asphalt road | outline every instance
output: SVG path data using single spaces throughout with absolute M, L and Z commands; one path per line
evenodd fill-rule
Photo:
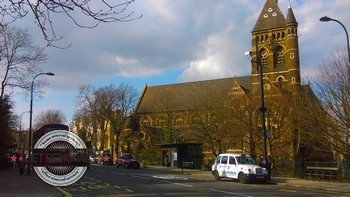
M 196 196 L 200 197 L 211 196 L 240 196 L 244 197 L 255 196 L 331 196 L 348 196 L 348 194 L 344 194 L 324 191 L 301 188 L 297 188 L 282 186 L 274 184 L 240 184 L 239 182 L 228 179 L 217 181 L 213 178 L 209 176 L 195 176 L 177 172 L 177 173 L 164 170 L 151 168 L 137 169 L 116 168 L 115 166 L 92 166 L 79 181 L 69 186 L 57 188 L 67 196 L 175 196 Z

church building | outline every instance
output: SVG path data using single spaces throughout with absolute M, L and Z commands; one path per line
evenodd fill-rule
M 137 132 L 129 132 L 126 149 L 142 155 L 149 160 L 156 161 L 164 165 L 181 167 L 181 162 L 188 161 L 200 162 L 197 166 L 209 165 L 217 154 L 224 152 L 236 152 L 257 156 L 263 153 L 260 112 L 261 87 L 263 87 L 264 97 L 266 101 L 266 127 L 268 131 L 267 150 L 277 157 L 293 157 L 293 133 L 298 129 L 291 115 L 291 105 L 293 97 L 310 88 L 301 84 L 298 36 L 298 24 L 290 4 L 285 17 L 279 8 L 277 0 L 267 0 L 251 32 L 251 75 L 245 76 L 154 86 L 145 86 L 133 115 L 137 125 Z M 259 68 L 262 68 L 262 77 L 260 72 Z

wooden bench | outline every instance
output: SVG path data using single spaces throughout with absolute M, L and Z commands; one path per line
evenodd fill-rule
M 194 168 L 194 162 L 182 162 L 182 163 L 181 167 L 184 168 Z
M 338 173 L 339 169 L 336 167 L 327 167 L 311 166 L 307 166 L 305 171 L 304 174 L 305 179 L 323 181 L 330 181 L 337 182 L 338 180 Z

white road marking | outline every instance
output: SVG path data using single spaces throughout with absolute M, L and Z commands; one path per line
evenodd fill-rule
M 153 176 L 153 178 L 163 179 L 168 180 L 188 180 L 188 178 L 182 177 L 167 176 Z
M 185 184 L 173 182 L 161 180 L 161 182 L 163 182 L 177 185 L 189 187 L 194 187 L 191 185 Z
M 71 197 L 74 196 L 70 193 L 66 191 L 59 187 L 54 187 L 61 192 L 65 197 Z
M 147 179 L 147 180 L 151 178 L 135 175 L 132 175 L 132 177 L 143 179 Z
M 211 191 L 223 193 L 227 194 L 231 194 L 236 196 L 249 197 L 253 197 L 251 196 L 242 194 L 230 192 L 220 190 L 210 189 L 209 190 Z
M 121 175 L 125 175 L 125 173 L 123 173 L 111 172 L 114 174 Z

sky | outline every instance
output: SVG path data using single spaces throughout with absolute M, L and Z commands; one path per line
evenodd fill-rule
M 49 85 L 42 89 L 42 97 L 34 96 L 33 109 L 33 121 L 39 113 L 52 109 L 61 111 L 65 116 L 68 124 L 72 121 L 79 87 L 85 84 L 90 84 L 97 87 L 113 84 L 117 85 L 124 83 L 132 85 L 140 95 L 146 85 L 151 86 L 164 85 L 185 82 L 250 75 L 251 67 L 249 58 L 244 53 L 251 50 L 251 33 L 266 0 L 137 0 L 127 8 L 127 12 L 133 12 L 135 17 L 142 15 L 141 19 L 128 22 L 120 22 L 101 24 L 93 29 L 82 29 L 76 26 L 64 15 L 55 16 L 53 23 L 56 33 L 64 37 L 58 44 L 66 45 L 72 43 L 71 47 L 64 49 L 49 47 L 45 50 L 49 60 L 40 67 L 43 72 L 53 72 L 55 76 L 39 76 L 46 79 Z M 303 84 L 308 83 L 310 76 L 317 70 L 318 66 L 334 52 L 340 49 L 346 49 L 346 34 L 341 25 L 334 22 L 320 22 L 319 18 L 326 15 L 340 21 L 350 30 L 350 1 L 338 0 L 289 0 L 298 23 L 301 72 Z M 30 98 L 20 94 L 13 95 L 15 115 L 22 116 L 22 128 L 27 129 L 29 125 L 29 113 L 23 113 L 30 108 Z M 35 45 L 40 46 L 46 46 L 42 35 L 30 15 L 15 24 L 29 29 Z M 288 0 L 279 0 L 278 3 L 281 11 L 286 17 L 289 4 Z

